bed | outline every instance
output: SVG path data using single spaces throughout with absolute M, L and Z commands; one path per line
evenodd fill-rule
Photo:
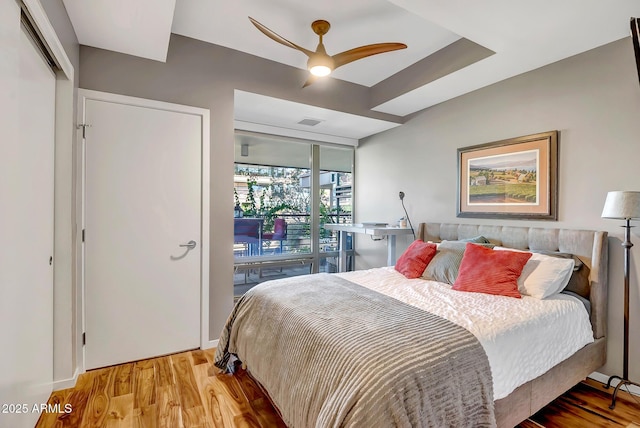
M 221 336 L 215 363 L 220 368 L 232 368 L 239 359 L 267 392 L 287 424 L 293 426 L 515 426 L 604 364 L 606 359 L 607 257 L 607 232 L 483 225 L 422 223 L 417 237 L 428 242 L 453 241 L 480 236 L 486 237 L 492 244 L 519 250 L 531 250 L 571 254 L 579 260 L 588 274 L 586 289 L 582 290 L 590 312 L 575 298 L 564 295 L 552 298 L 552 303 L 542 305 L 525 298 L 520 300 L 530 306 L 569 308 L 582 322 L 582 342 L 575 342 L 546 368 L 537 368 L 525 378 L 500 386 L 496 347 L 511 350 L 511 345 L 500 344 L 492 334 L 481 338 L 473 327 L 478 323 L 471 315 L 455 313 L 447 308 L 464 306 L 454 296 L 478 294 L 456 292 L 421 279 L 415 279 L 406 287 L 392 285 L 399 275 L 391 268 L 335 275 L 316 275 L 272 281 L 256 288 L 238 302 Z M 426 310 L 410 298 L 387 295 L 401 289 L 423 292 L 431 287 L 448 303 Z M 553 337 L 574 330 L 552 316 L 544 325 Z M 516 300 L 508 297 L 490 299 L 484 302 Z M 511 365 L 524 361 L 522 352 Z M 421 298 L 427 305 L 432 298 Z

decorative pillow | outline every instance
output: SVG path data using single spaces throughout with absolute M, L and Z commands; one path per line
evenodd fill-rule
M 585 298 L 589 299 L 591 286 L 589 277 L 590 275 L 590 271 L 589 267 L 584 263 L 576 272 L 575 267 L 569 281 L 564 291 L 569 291 L 577 294 Z
M 463 257 L 467 243 L 459 241 L 448 241 L 444 240 L 438 246 L 438 250 L 434 258 L 427 266 L 422 277 L 428 280 L 432 280 L 449 284 L 453 284 L 457 279 L 459 267 Z M 493 244 L 476 244 L 489 248 L 493 248 Z
M 574 272 L 576 269 L 576 262 L 573 255 L 564 253 L 550 252 L 537 252 L 536 250 L 526 264 L 518 281 L 518 287 L 521 294 L 526 295 L 540 299 L 544 299 L 565 289 L 573 276 L 579 277 Z M 583 264 L 578 258 L 577 270 L 581 268 Z M 495 250 L 504 250 L 504 247 L 496 247 Z
M 582 260 L 577 256 L 573 254 L 567 253 L 549 251 L 539 250 L 532 250 L 533 253 L 537 253 L 552 257 L 568 259 L 574 259 L 574 271 L 579 271 L 584 264 Z
M 590 292 L 590 282 L 589 278 L 590 270 L 578 256 L 569 253 L 551 252 L 539 252 L 542 254 L 552 257 L 573 259 L 575 266 L 574 264 L 573 272 L 564 290 L 572 292 L 588 299 Z
M 524 267 L 521 275 L 518 281 L 518 288 L 521 294 L 528 295 L 535 298 L 543 299 L 561 291 L 566 287 L 571 277 L 575 263 L 572 258 L 558 258 L 536 253 L 533 253 L 531 257 Z
M 461 242 L 468 242 L 482 244 L 491 244 L 491 242 L 485 237 L 481 235 L 472 238 L 462 239 L 458 240 Z
M 406 277 L 411 279 L 420 277 L 429 263 L 433 258 L 436 252 L 436 245 L 432 243 L 426 243 L 420 240 L 416 240 L 409 246 L 396 262 L 395 269 Z
M 459 291 L 475 292 L 519 298 L 518 285 L 517 281 L 522 272 L 523 268 L 532 255 L 531 253 L 510 251 L 496 251 L 476 244 L 468 243 L 459 269 L 459 274 L 452 288 Z

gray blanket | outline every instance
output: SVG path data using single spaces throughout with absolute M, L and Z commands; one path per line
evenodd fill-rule
M 221 335 L 215 361 L 217 367 L 226 368 L 232 353 L 247 365 L 252 375 L 266 389 L 288 427 L 480 427 L 495 426 L 491 372 L 486 354 L 477 339 L 466 330 L 442 318 L 332 275 L 318 274 L 267 282 L 255 287 L 238 301 Z

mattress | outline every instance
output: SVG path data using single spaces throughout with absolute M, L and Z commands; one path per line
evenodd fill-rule
M 478 339 L 488 356 L 493 380 L 494 400 L 504 398 L 519 386 L 541 375 L 594 340 L 589 317 L 584 305 L 575 297 L 564 294 L 556 294 L 542 301 L 525 295 L 520 299 L 509 297 L 455 291 L 447 284 L 421 279 L 408 279 L 390 267 L 379 268 L 336 274 L 350 281 L 442 317 L 468 330 Z

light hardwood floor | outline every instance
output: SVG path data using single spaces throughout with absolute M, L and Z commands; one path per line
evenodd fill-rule
M 38 422 L 36 428 L 91 427 L 120 428 L 139 427 L 196 428 L 285 427 L 269 400 L 246 373 L 241 371 L 235 375 L 219 374 L 212 364 L 214 350 L 195 350 L 188 352 L 91 371 L 80 376 L 75 388 L 54 392 L 49 401 L 64 410 L 66 404 L 71 405 L 71 413 L 44 413 Z M 519 425 L 520 428 L 615 427 L 640 428 L 640 398 L 620 393 L 615 411 L 609 410 L 610 395 L 598 382 L 581 383 L 556 400 L 533 417 Z

